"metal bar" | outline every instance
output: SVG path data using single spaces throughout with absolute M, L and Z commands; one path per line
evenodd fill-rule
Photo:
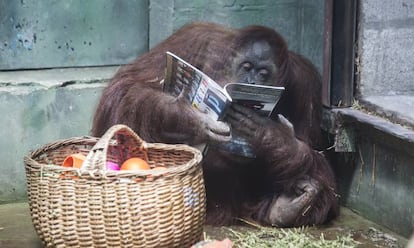
M 325 0 L 324 13 L 324 33 L 323 37 L 324 41 L 323 48 L 323 57 L 322 80 L 322 104 L 327 107 L 331 107 L 331 66 L 332 44 L 332 34 L 333 4 L 333 0 Z
M 330 100 L 330 107 L 348 107 L 352 105 L 354 93 L 354 50 L 356 27 L 356 16 L 357 0 L 335 0 L 333 7 L 332 38 L 331 71 L 330 78 L 331 76 L 330 91 L 331 95 Z

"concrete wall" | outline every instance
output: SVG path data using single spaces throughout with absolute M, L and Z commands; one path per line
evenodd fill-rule
M 290 49 L 304 55 L 310 59 L 319 69 L 322 68 L 322 61 L 324 13 L 324 0 L 237 0 L 233 1 L 225 0 L 212 0 L 210 1 L 200 0 L 191 1 L 191 5 L 185 0 L 171 1 L 157 0 L 150 0 L 150 29 L 155 31 L 150 33 L 150 48 L 158 43 L 184 24 L 194 20 L 201 21 L 210 21 L 227 25 L 234 27 L 242 27 L 254 24 L 263 25 L 277 29 L 288 42 Z
M 356 48 L 356 78 L 357 88 L 356 97 L 364 111 L 346 110 L 341 110 L 339 125 L 343 129 L 351 130 L 355 151 L 351 153 L 336 153 L 334 165 L 339 183 L 342 203 L 369 219 L 407 237 L 411 236 L 414 231 L 414 199 L 413 195 L 414 179 L 414 109 L 414 2 L 403 0 L 388 1 L 376 0 L 364 0 L 359 2 Z M 370 114 L 366 114 L 364 110 L 371 110 Z
M 356 211 L 362 216 L 388 228 L 408 238 L 414 231 L 414 199 L 413 195 L 414 181 L 414 131 L 406 129 L 400 125 L 391 123 L 381 118 L 367 114 L 357 110 L 349 109 L 340 109 L 335 112 L 340 128 L 352 134 L 351 142 L 356 146 L 354 152 L 332 154 L 332 164 L 336 172 L 342 204 Z
M 51 0 L 44 0 L 40 1 L 34 0 L 14 1 L 0 0 L 0 69 L 54 68 L 59 67 L 90 66 L 112 65 L 123 63 L 131 60 L 148 48 L 148 0 L 90 0 L 86 1 L 78 0 L 59 1 Z
M 412 108 L 414 102 L 414 2 L 405 0 L 386 1 L 378 0 L 365 0 L 360 2 L 357 49 L 357 71 L 358 97 L 367 107 L 381 115 L 390 119 L 395 122 L 409 126 L 414 127 L 414 112 Z
M 89 133 L 91 118 L 97 100 L 104 86 L 115 70 L 112 66 L 108 68 L 76 69 L 61 69 L 38 71 L 14 72 L 1 72 L 0 77 L 0 126 L 0 156 L 1 160 L 0 165 L 1 170 L 0 177 L 0 203 L 5 202 L 20 201 L 26 198 L 26 185 L 23 158 L 29 151 L 39 147 L 44 144 L 58 139 L 85 135 Z
M 14 1 L 0 0 L 0 29 L 2 33 L 0 40 L 0 70 L 89 66 L 96 66 L 120 64 L 128 62 L 165 38 L 178 28 L 190 21 L 211 21 L 236 27 L 240 27 L 252 24 L 260 24 L 275 28 L 288 40 L 291 49 L 307 56 L 320 68 L 322 61 L 324 0 L 315 0 L 311 1 L 301 0 L 240 0 L 234 1 L 222 0 L 206 1 L 202 0 L 190 1 L 136 0 L 90 0 L 86 1 L 78 0 L 62 1 L 48 0 L 38 1 L 34 0 Z
M 414 95 L 414 2 L 405 0 L 386 1 L 378 0 L 366 0 L 360 2 L 359 35 L 358 45 L 359 47 L 359 60 L 360 90 L 363 95 Z

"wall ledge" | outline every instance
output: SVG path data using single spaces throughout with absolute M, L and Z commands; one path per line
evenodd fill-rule
M 370 114 L 354 108 L 337 108 L 333 109 L 324 109 L 323 114 L 322 129 L 334 135 L 338 135 L 338 130 L 346 129 L 359 130 L 359 135 L 365 135 L 370 137 L 377 141 L 390 146 L 397 146 L 401 149 L 411 154 L 414 149 L 414 131 L 409 127 L 394 123 L 381 117 Z
M 106 81 L 112 78 L 119 66 L 107 66 L 103 67 L 93 67 L 71 68 L 48 69 L 36 70 L 26 70 L 4 71 L 0 71 L 0 92 L 12 87 L 27 86 L 37 86 L 47 88 L 59 87 L 76 83 L 85 83 Z
M 407 92 L 405 95 L 386 95 L 366 96 L 362 97 L 359 101 L 360 105 L 365 109 L 389 120 L 392 122 L 400 124 L 414 130 L 414 108 L 413 110 L 414 102 L 414 93 Z

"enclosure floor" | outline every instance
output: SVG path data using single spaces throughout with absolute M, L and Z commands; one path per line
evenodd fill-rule
M 344 235 L 351 232 L 353 238 L 362 243 L 357 247 L 405 247 L 407 240 L 374 223 L 367 220 L 358 215 L 347 208 L 341 207 L 341 216 L 327 226 L 317 228 L 315 227 L 308 228 L 306 231 L 312 232 L 316 237 L 320 236 L 320 233 L 324 233 L 325 239 L 330 237 L 334 238 L 338 235 Z M 4 204 L 0 205 L 0 247 L 5 248 L 12 248 L 29 247 L 33 248 L 42 247 L 41 242 L 37 236 L 32 225 L 28 204 L 26 203 L 15 203 L 11 204 Z M 228 228 L 205 226 L 205 235 L 210 238 L 222 239 L 227 236 Z M 246 231 L 253 232 L 255 228 L 247 226 L 232 226 L 231 230 Z

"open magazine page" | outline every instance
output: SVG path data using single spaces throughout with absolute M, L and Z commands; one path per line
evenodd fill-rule
M 284 90 L 284 87 L 267 86 L 263 85 L 257 85 L 237 83 L 228 83 L 224 88 L 232 98 L 232 102 L 255 109 L 260 114 L 264 116 L 269 116 L 275 107 L 281 96 Z
M 237 83 L 230 83 L 225 85 L 224 90 L 226 90 L 232 99 L 232 104 L 236 103 L 256 110 L 260 115 L 268 117 L 270 116 L 280 98 L 284 90 L 284 87 L 267 86 Z M 256 156 L 253 147 L 243 138 L 233 132 L 231 141 L 215 145 L 223 150 L 246 157 L 254 158 Z
M 225 120 L 225 113 L 230 104 L 237 103 L 254 109 L 264 116 L 270 116 L 281 96 L 285 88 L 279 87 L 234 83 L 229 83 L 223 88 L 202 72 L 193 66 L 172 53 L 167 52 L 167 62 L 166 75 L 164 81 L 164 91 L 178 98 L 184 99 L 195 108 L 208 115 L 215 120 Z M 233 132 L 231 141 L 219 144 L 213 144 L 216 148 L 245 157 L 255 157 L 254 149 L 247 141 Z M 203 152 L 206 152 L 209 146 L 208 144 Z M 204 149 L 204 143 L 201 150 Z
M 221 86 L 199 70 L 190 64 L 170 52 L 167 52 L 167 61 L 166 76 L 164 82 L 164 91 L 178 98 L 184 98 L 196 108 L 202 112 L 207 114 L 212 118 L 216 120 L 221 117 L 228 104 L 231 100 L 225 91 L 222 90 Z

